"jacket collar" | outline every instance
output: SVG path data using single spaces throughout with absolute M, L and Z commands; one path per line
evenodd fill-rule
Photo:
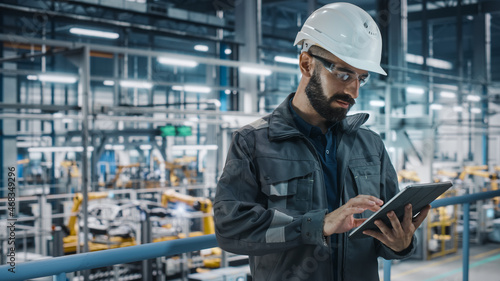
M 293 97 L 295 93 L 292 93 L 271 113 L 269 123 L 269 137 L 271 141 L 276 140 L 280 140 L 296 136 L 301 136 L 302 134 L 297 128 L 293 120 L 293 116 L 288 107 L 288 103 Z M 364 113 L 360 113 L 348 116 L 340 122 L 339 130 L 345 134 L 349 134 L 358 130 L 360 126 L 368 120 L 370 114 Z

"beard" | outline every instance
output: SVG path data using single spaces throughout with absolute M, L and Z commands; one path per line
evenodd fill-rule
M 335 123 L 344 119 L 345 119 L 347 113 L 350 109 L 355 103 L 355 101 L 350 95 L 343 93 L 336 93 L 328 99 L 325 95 L 322 88 L 319 76 L 316 69 L 315 69 L 308 84 L 305 89 L 305 92 L 311 105 L 318 114 L 325 119 L 330 122 Z M 348 108 L 336 107 L 331 107 L 331 102 L 338 100 L 348 103 L 350 105 Z

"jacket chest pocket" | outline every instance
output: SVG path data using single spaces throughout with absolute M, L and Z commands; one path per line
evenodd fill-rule
M 312 209 L 312 197 L 314 185 L 314 165 L 307 161 L 290 161 L 277 159 L 273 159 L 264 164 L 265 168 L 261 167 L 261 191 L 268 197 L 268 208 L 273 208 L 295 210 L 302 212 L 306 212 Z
M 374 165 L 354 166 L 355 167 L 349 166 L 349 169 L 353 178 L 354 188 L 356 195 L 371 195 L 380 198 L 380 183 L 381 179 L 380 172 L 380 164 L 372 164 Z M 365 211 L 362 215 L 363 218 L 370 216 L 373 212 L 369 211 Z

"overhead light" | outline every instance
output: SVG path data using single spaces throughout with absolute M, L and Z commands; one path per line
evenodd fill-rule
M 120 82 L 120 86 L 127 88 L 136 88 L 151 89 L 153 86 L 153 84 L 149 82 L 145 81 L 135 80 L 121 80 Z
M 70 146 L 68 147 L 34 147 L 28 148 L 28 152 L 83 152 L 83 147 L 81 146 L 76 146 L 72 147 Z M 88 146 L 87 149 L 88 151 L 92 151 L 95 149 L 91 146 Z
M 217 150 L 219 146 L 215 145 L 173 145 L 172 148 L 174 150 Z
M 227 47 L 224 51 L 224 52 L 226 55 L 230 55 L 232 52 L 232 50 L 228 48 Z
M 441 110 L 443 109 L 443 105 L 439 104 L 431 104 L 430 107 L 431 110 Z
M 453 69 L 453 65 L 451 62 L 434 58 L 427 58 L 427 65 L 432 67 L 437 68 L 449 70 Z
M 54 74 L 41 74 L 37 76 L 38 81 L 47 82 L 59 83 L 72 84 L 76 82 L 77 82 L 78 78 L 75 76 L 68 75 L 64 74 L 56 74 L 52 73 Z
M 172 87 L 172 90 L 189 92 L 202 93 L 208 93 L 212 90 L 211 89 L 210 87 L 200 86 L 190 86 L 188 85 L 184 86 L 178 85 Z
M 28 75 L 27 78 L 29 80 L 35 81 L 38 80 L 38 76 L 36 75 Z
M 63 114 L 59 112 L 55 112 L 57 113 L 53 113 L 53 117 L 56 118 L 62 118 L 63 116 Z
M 275 56 L 274 59 L 274 61 L 284 63 L 290 64 L 294 64 L 298 65 L 299 63 L 299 59 L 297 58 L 293 58 L 281 56 Z
M 143 144 L 138 147 L 142 150 L 150 150 L 152 149 L 152 145 L 148 144 Z
M 435 68 L 446 69 L 448 70 L 453 69 L 453 65 L 451 62 L 434 58 L 427 58 L 426 63 L 427 61 L 427 65 Z M 424 60 L 423 56 L 411 54 L 406 54 L 406 61 L 412 63 L 423 65 L 424 61 Z
M 468 95 L 467 98 L 468 101 L 477 102 L 479 102 L 481 99 L 481 97 L 476 95 Z
M 423 57 L 418 55 L 410 54 L 406 54 L 406 61 L 408 62 L 417 64 L 422 65 L 423 63 Z
M 124 150 L 125 148 L 125 146 L 123 145 L 116 145 L 106 144 L 105 147 L 106 150 Z
M 107 80 L 103 81 L 103 84 L 107 86 L 114 86 L 115 84 L 116 83 L 112 80 Z
M 226 95 L 227 95 L 231 94 L 231 90 L 227 89 L 224 91 Z
M 425 90 L 423 88 L 417 87 L 413 87 L 409 86 L 411 87 L 407 87 L 406 91 L 408 92 L 406 93 L 417 94 L 421 95 L 425 93 Z
M 195 67 L 199 64 L 195 61 L 189 60 L 178 59 L 167 57 L 160 57 L 159 56 L 158 61 L 163 64 L 179 66 L 188 67 Z
M 454 106 L 453 109 L 455 112 L 463 112 L 463 107 L 461 106 Z
M 471 113 L 478 114 L 482 112 L 483 111 L 479 108 L 476 108 L 474 107 L 470 109 Z
M 441 91 L 440 94 L 441 97 L 446 98 L 456 98 L 456 94 L 453 92 L 445 91 Z
M 109 32 L 97 30 L 78 28 L 70 28 L 69 32 L 73 34 L 80 35 L 97 37 L 111 39 L 115 39 L 119 38 L 119 34 L 114 32 Z
M 241 72 L 249 74 L 253 74 L 258 75 L 268 76 L 272 74 L 272 71 L 268 69 L 259 68 L 253 67 L 248 67 L 244 66 L 239 68 Z
M 197 51 L 203 52 L 207 52 L 209 49 L 209 47 L 205 45 L 195 45 L 194 48 Z
M 384 107 L 385 105 L 385 101 L 377 100 L 371 100 L 370 102 L 370 106 L 377 107 Z

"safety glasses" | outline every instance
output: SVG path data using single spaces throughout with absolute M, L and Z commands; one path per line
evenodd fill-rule
M 346 84 L 350 83 L 356 79 L 358 79 L 360 83 L 360 87 L 364 86 L 368 82 L 370 75 L 369 73 L 363 74 L 360 75 L 349 69 L 340 67 L 336 67 L 334 63 L 327 60 L 321 57 L 311 54 L 310 55 L 314 58 L 321 62 L 326 69 L 335 77 L 342 82 Z

